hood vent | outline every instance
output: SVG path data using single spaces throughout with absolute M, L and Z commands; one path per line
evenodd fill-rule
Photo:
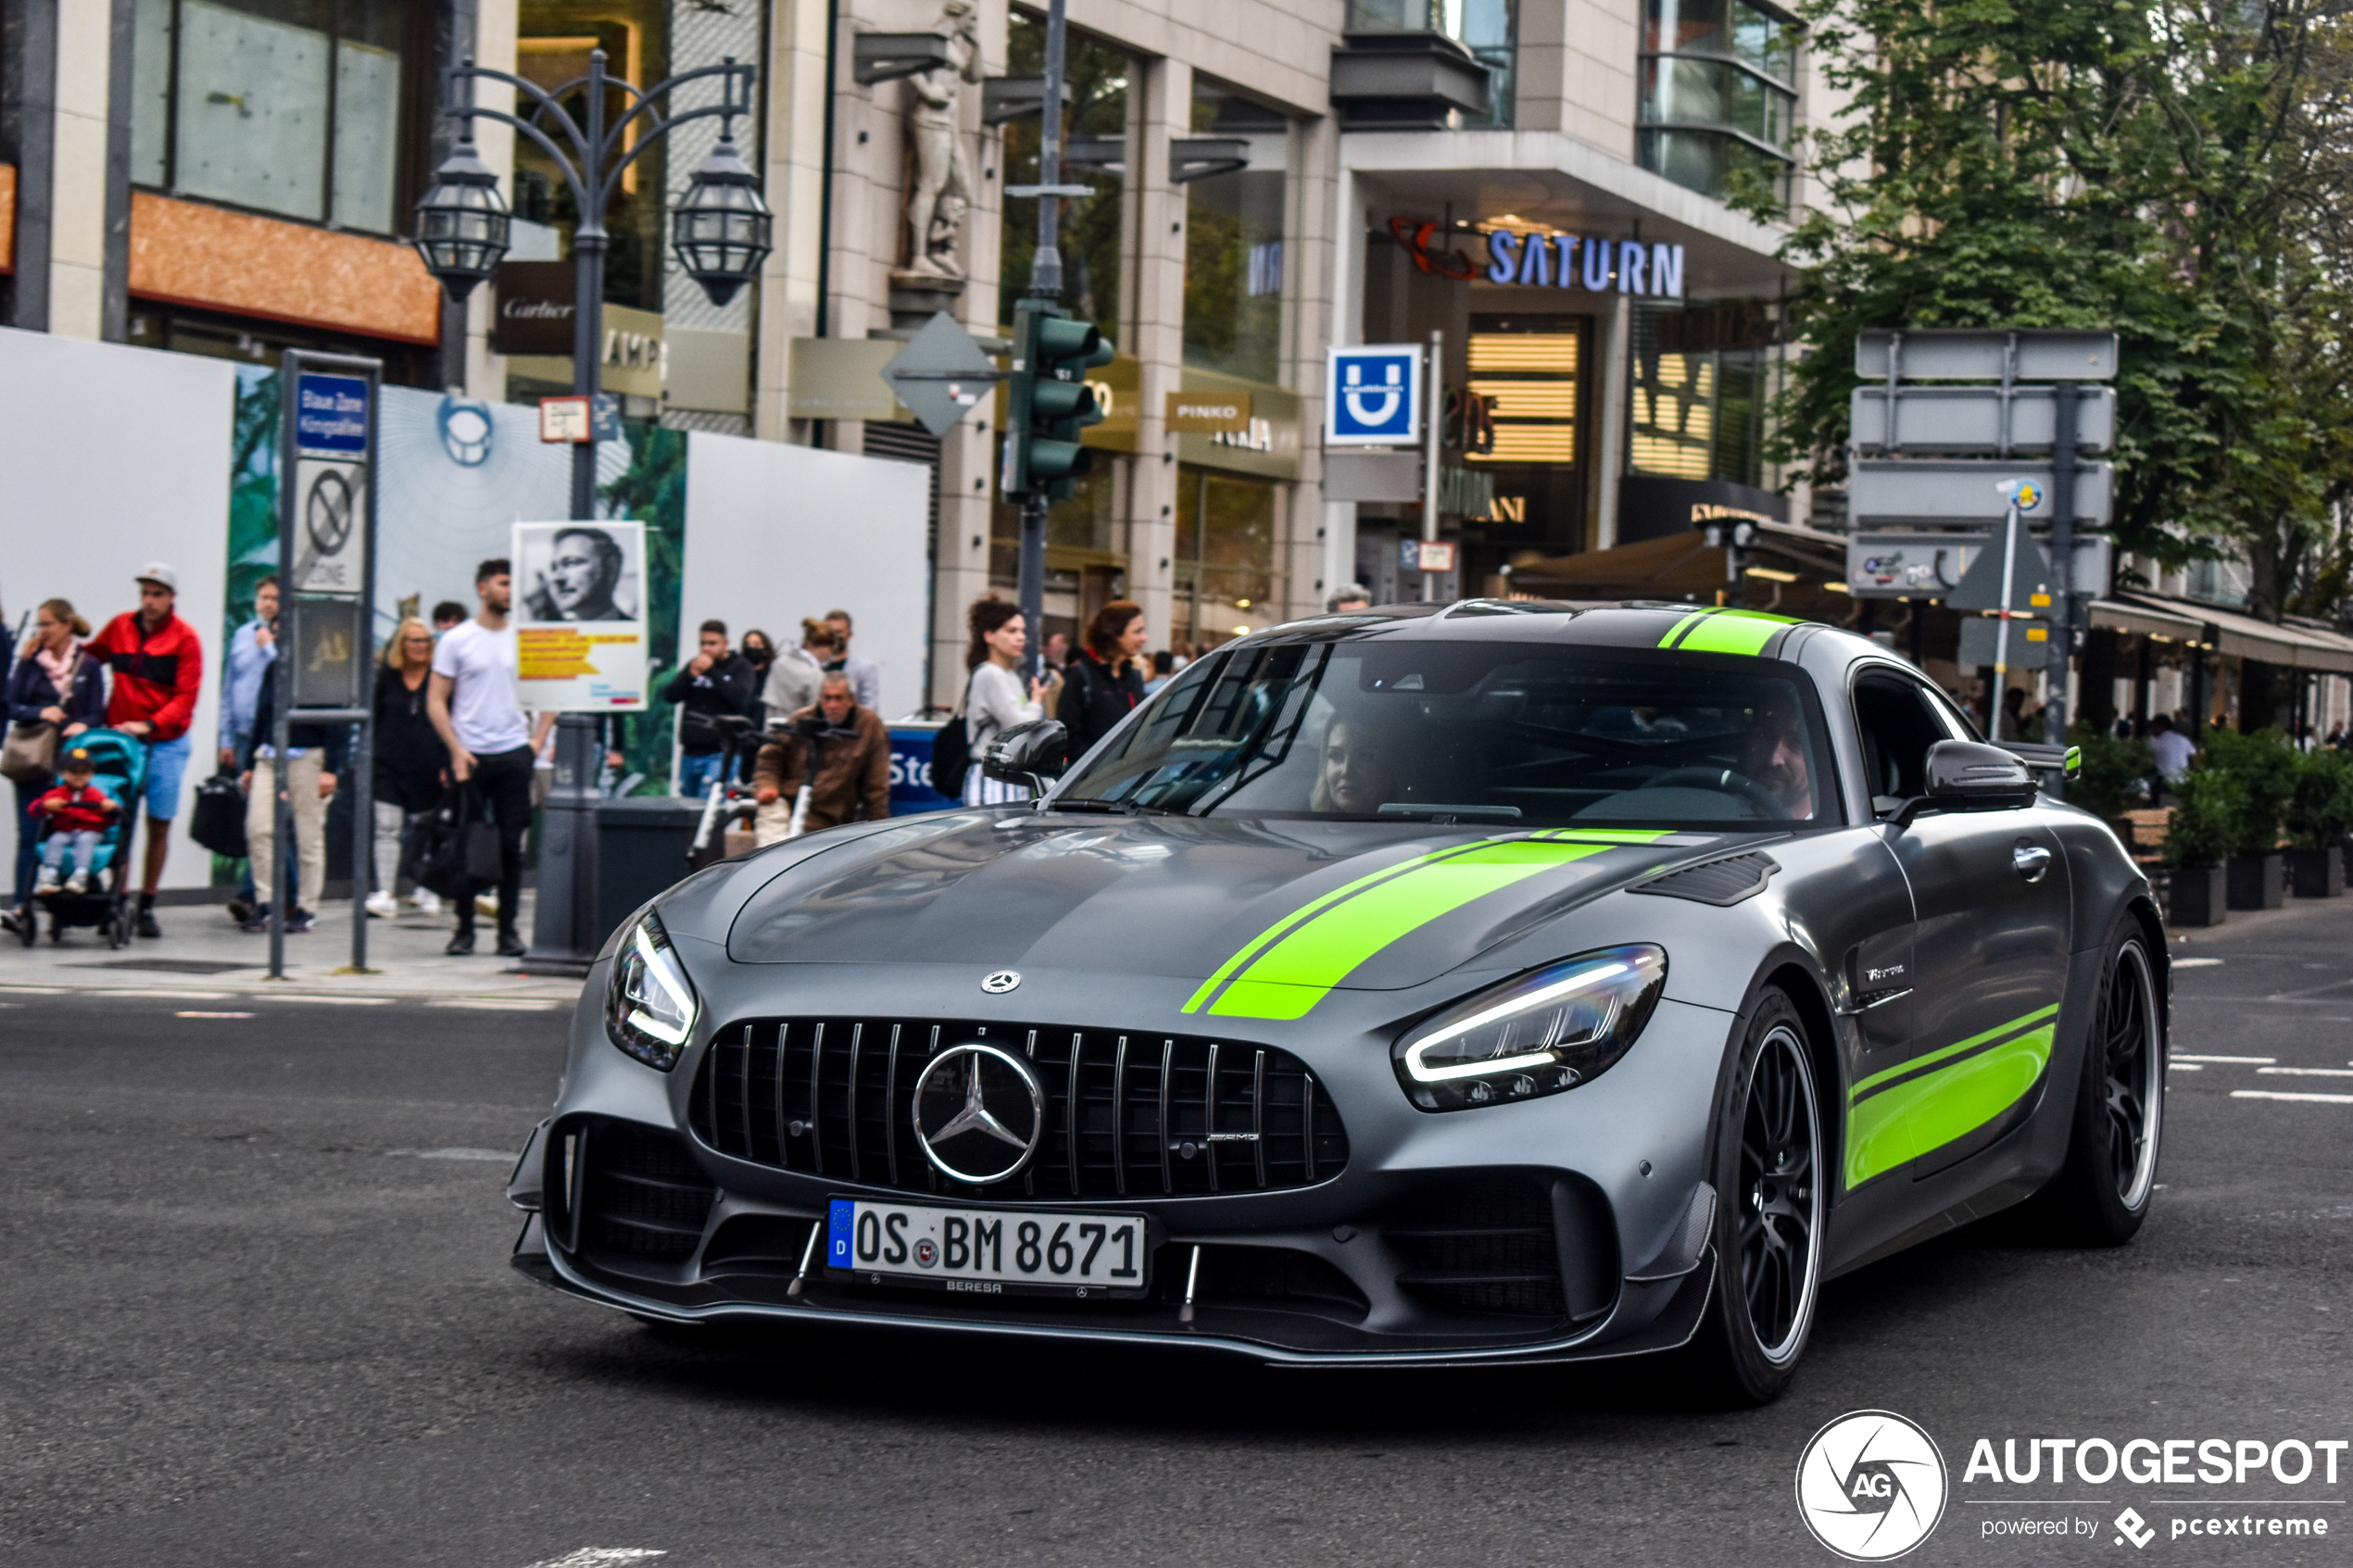
M 1719 907 L 1729 907 L 1762 891 L 1779 866 L 1767 853 L 1752 851 L 1672 872 L 1631 886 L 1629 892 L 1679 897 Z

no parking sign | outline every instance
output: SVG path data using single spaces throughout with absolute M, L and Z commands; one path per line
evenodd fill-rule
M 1417 438 L 1422 399 L 1422 347 L 1411 344 L 1334 347 L 1328 350 L 1326 445 L 1412 445 Z

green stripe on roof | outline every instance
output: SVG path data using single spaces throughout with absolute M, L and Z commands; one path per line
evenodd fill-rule
M 1795 619 L 1755 611 L 1728 609 L 1705 619 L 1692 628 L 1680 646 L 1682 650 L 1756 656 L 1768 641 L 1785 627 L 1796 623 Z
M 1693 611 L 1679 620 L 1660 640 L 1658 646 L 1663 649 L 1674 647 L 1679 637 L 1698 621 L 1716 613 L 1716 609 L 1712 607 Z
M 1214 1016 L 1280 1020 L 1301 1018 L 1353 972 L 1387 947 L 1456 909 L 1541 872 L 1603 852 L 1613 846 L 1517 839 L 1484 842 L 1461 854 L 1420 864 L 1405 874 L 1387 879 L 1296 925 L 1259 954 L 1207 1010 Z

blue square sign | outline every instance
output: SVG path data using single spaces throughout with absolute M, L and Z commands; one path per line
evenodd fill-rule
M 298 376 L 296 418 L 296 444 L 301 451 L 360 455 L 367 452 L 369 427 L 369 383 L 361 377 L 308 373 Z
M 1416 344 L 1333 347 L 1329 352 L 1327 392 L 1327 445 L 1411 445 L 1416 439 L 1421 416 L 1423 349 Z

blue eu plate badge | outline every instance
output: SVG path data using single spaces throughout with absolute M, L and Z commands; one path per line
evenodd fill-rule
M 1328 413 L 1326 435 L 1327 445 L 1411 445 L 1416 441 L 1419 424 L 1422 386 L 1422 348 L 1415 344 L 1335 347 L 1329 350 L 1327 394 Z

